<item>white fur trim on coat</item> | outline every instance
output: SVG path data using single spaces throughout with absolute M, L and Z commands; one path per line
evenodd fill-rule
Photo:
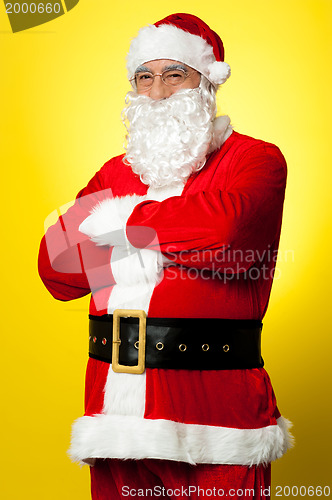
M 149 419 L 132 416 L 100 414 L 92 417 L 86 416 L 82 417 L 75 422 L 73 428 L 71 448 L 69 452 L 73 460 L 82 462 L 88 458 L 104 458 L 109 457 L 123 459 L 131 458 L 136 460 L 147 458 L 182 461 L 194 464 L 201 463 L 250 465 L 266 464 L 281 457 L 292 444 L 292 438 L 288 431 L 291 423 L 282 417 L 277 420 L 277 424 L 257 429 L 243 429 L 181 423 L 162 419 Z
M 160 252 L 147 249 L 140 250 L 133 247 L 128 242 L 126 246 L 114 246 L 111 258 L 111 266 L 113 275 L 117 284 L 113 287 L 108 303 L 108 313 L 112 314 L 115 309 L 141 309 L 148 313 L 150 301 L 155 287 L 162 280 L 164 259 Z M 143 418 L 145 410 L 146 373 L 135 375 L 123 373 L 114 373 L 110 364 L 104 392 L 104 402 L 103 413 L 111 415 L 124 415 Z M 179 184 L 159 189 L 149 188 L 146 198 L 161 201 L 171 196 L 180 195 L 183 189 L 183 184 Z M 137 197 L 136 203 L 142 202 L 142 197 Z
M 117 373 L 112 370 L 110 365 L 104 392 L 105 392 L 103 412 L 106 415 L 110 415 L 114 414 L 118 416 L 130 416 L 143 418 L 145 410 L 146 375 L 146 372 L 133 376 L 132 374 L 124 373 Z
M 183 191 L 184 183 L 182 182 L 178 182 L 170 185 L 164 186 L 157 188 L 155 188 L 149 187 L 146 197 L 149 200 L 159 201 L 163 201 L 168 198 L 181 195 L 182 191 Z
M 142 28 L 138 33 L 137 37 L 132 40 L 127 59 L 127 67 L 129 80 L 133 77 L 137 68 L 146 62 L 161 59 L 167 59 L 181 62 L 203 74 L 212 84 L 217 85 L 225 82 L 230 75 L 230 68 L 228 64 L 220 61 L 216 61 L 212 46 L 205 41 L 202 37 L 192 34 L 172 25 L 163 24 L 158 26 L 150 25 Z
M 128 286 L 134 285 L 138 283 L 157 283 L 161 278 L 161 274 L 163 267 L 163 263 L 162 254 L 154 250 L 144 249 L 138 249 L 130 245 L 129 247 L 114 247 L 111 257 L 111 261 L 112 273 L 116 283 Z
M 157 251 L 148 249 L 137 249 L 128 243 L 128 247 L 114 247 L 111 256 L 111 268 L 116 284 L 112 289 L 108 304 L 108 313 L 113 314 L 115 309 L 142 309 L 147 312 L 152 294 L 155 287 L 163 278 L 163 257 L 161 253 Z
M 220 148 L 224 142 L 228 139 L 228 137 L 232 134 L 233 130 L 232 126 L 230 124 L 230 118 L 226 114 L 222 116 L 216 117 L 213 123 L 213 136 L 208 150 L 208 154 Z
M 135 285 L 125 286 L 117 283 L 113 288 L 111 292 L 107 307 L 108 314 L 113 314 L 115 309 L 138 309 L 143 310 L 147 313 L 156 283 L 140 283 Z

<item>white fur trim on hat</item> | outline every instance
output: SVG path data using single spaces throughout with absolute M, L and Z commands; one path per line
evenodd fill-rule
M 137 68 L 146 62 L 161 59 L 168 59 L 181 62 L 203 74 L 212 84 L 217 85 L 225 82 L 230 75 L 230 69 L 229 65 L 223 62 L 217 61 L 214 55 L 212 46 L 207 43 L 203 38 L 185 31 L 172 25 L 164 24 L 157 27 L 153 25 L 146 26 L 140 30 L 136 38 L 132 40 L 127 59 L 127 67 L 129 79 L 133 77 Z

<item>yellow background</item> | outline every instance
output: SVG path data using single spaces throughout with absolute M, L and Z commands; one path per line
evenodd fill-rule
M 331 485 L 331 307 L 330 238 L 327 227 L 330 220 L 331 83 L 331 0 L 244 0 L 222 1 L 182 0 L 127 2 L 82 0 L 72 11 L 44 25 L 16 34 L 11 33 L 4 6 L 0 5 L 0 45 L 2 232 L 1 256 L 2 306 L 2 351 L 1 468 L 0 495 L 2 499 L 82 500 L 90 498 L 88 469 L 72 464 L 66 456 L 72 420 L 82 415 L 84 374 L 87 357 L 87 298 L 65 303 L 55 301 L 44 288 L 37 275 L 36 258 L 45 219 L 53 210 L 71 200 L 107 159 L 122 152 L 124 130 L 119 117 L 129 85 L 126 80 L 125 59 L 130 40 L 141 26 L 154 22 L 173 12 L 189 12 L 203 18 L 223 39 L 232 76 L 219 93 L 219 113 L 229 114 L 237 131 L 276 143 L 282 150 L 288 162 L 289 174 L 280 251 L 279 278 L 275 281 L 264 327 L 263 353 L 282 413 L 293 421 L 297 446 L 273 465 L 273 485 Z

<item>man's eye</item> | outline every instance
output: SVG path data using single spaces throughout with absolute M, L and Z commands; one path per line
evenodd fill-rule
M 148 80 L 152 79 L 152 75 L 151 75 L 147 73 L 143 74 L 139 74 L 137 75 L 137 79 L 140 81 L 150 81 Z
M 165 73 L 164 75 L 164 79 L 167 83 L 172 85 L 181 84 L 185 79 L 185 75 L 183 72 L 179 71 L 170 71 Z

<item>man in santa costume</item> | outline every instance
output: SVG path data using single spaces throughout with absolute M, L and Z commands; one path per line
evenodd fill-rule
M 244 497 L 241 491 L 250 490 L 252 498 L 269 498 L 270 464 L 290 447 L 289 423 L 280 415 L 270 380 L 263 366 L 260 349 L 261 321 L 266 311 L 272 284 L 281 225 L 287 165 L 277 146 L 234 132 L 227 116 L 216 117 L 215 91 L 230 75 L 221 39 L 199 18 L 186 14 L 175 14 L 140 30 L 130 47 L 127 66 L 133 89 L 128 95 L 123 117 L 128 131 L 126 153 L 107 161 L 78 195 L 75 203 L 47 232 L 41 243 L 39 262 L 40 277 L 53 296 L 61 300 L 75 299 L 91 292 L 89 324 L 89 358 L 86 377 L 85 414 L 74 423 L 70 453 L 73 459 L 91 465 L 92 499 L 115 499 L 130 496 L 179 498 L 204 496 Z

